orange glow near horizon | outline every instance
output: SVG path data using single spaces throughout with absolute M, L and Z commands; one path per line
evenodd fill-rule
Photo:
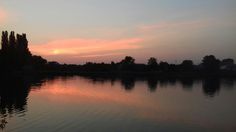
M 0 24 L 5 21 L 5 20 L 7 16 L 6 12 L 4 10 L 0 9 Z
M 22 1 L 13 0 L 2 0 L 0 3 L 0 29 L 8 31 L 14 31 L 19 34 L 26 33 L 29 44 L 29 48 L 33 55 L 37 55 L 41 56 L 49 61 L 56 61 L 62 64 L 83 64 L 87 62 L 103 63 L 119 62 L 126 56 L 132 56 L 136 63 L 146 63 L 150 57 L 155 57 L 159 61 L 166 61 L 169 63 L 180 63 L 184 60 L 191 59 L 196 63 L 200 63 L 203 56 L 211 54 L 215 55 L 218 59 L 231 58 L 236 60 L 235 47 L 236 38 L 234 36 L 236 33 L 235 26 L 236 28 L 236 0 L 217 1 L 211 0 L 208 2 L 192 0 L 184 1 L 184 5 L 175 0 L 166 1 L 162 0 L 151 1 L 140 0 L 134 2 L 128 1 L 93 1 L 92 8 L 90 2 L 85 0 L 79 1 L 73 0 L 69 2 L 64 0 L 60 0 L 55 7 L 55 1 L 43 0 L 32 3 L 26 0 Z M 43 10 L 37 7 L 44 7 Z
M 125 56 L 129 55 L 137 58 L 138 61 L 144 63 L 147 58 L 151 56 L 157 57 L 158 59 L 173 60 L 177 57 L 181 58 L 184 53 L 188 54 L 188 50 L 183 52 L 181 46 L 186 42 L 179 38 L 185 37 L 188 34 L 182 33 L 180 35 L 179 31 L 184 31 L 185 29 L 186 33 L 193 30 L 201 29 L 209 24 L 209 20 L 195 20 L 191 21 L 165 21 L 157 23 L 149 24 L 144 25 L 135 27 L 134 31 L 136 35 L 132 38 L 116 39 L 109 39 L 109 37 L 102 39 L 83 39 L 79 38 L 65 39 L 55 39 L 51 41 L 41 44 L 30 44 L 29 47 L 33 54 L 41 55 L 42 56 L 50 61 L 57 61 L 61 63 L 85 63 L 90 61 L 95 62 L 103 62 L 118 61 Z M 135 51 L 135 50 L 141 49 L 142 53 L 135 53 Z M 168 38 L 173 35 L 172 39 Z M 153 34 L 157 34 L 154 38 Z M 171 50 L 173 47 L 175 50 Z M 134 52 L 129 52 L 133 50 Z
M 72 39 L 56 40 L 46 43 L 47 44 L 29 45 L 30 49 L 33 53 L 45 56 L 56 55 L 71 55 L 79 57 L 90 57 L 105 56 L 123 54 L 121 53 L 114 53 L 114 51 L 129 50 L 137 49 L 141 48 L 140 42 L 144 40 L 140 38 L 130 38 L 130 39 L 110 40 L 89 39 Z M 100 53 L 101 54 L 96 54 L 96 53 Z

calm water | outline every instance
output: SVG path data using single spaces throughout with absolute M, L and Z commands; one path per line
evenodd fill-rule
M 40 132 L 67 132 L 90 131 L 106 131 L 119 132 L 123 131 L 146 132 L 174 132 L 178 131 L 183 132 L 199 131 L 204 132 L 216 131 L 223 132 L 236 132 L 236 81 L 228 79 L 219 79 L 215 78 L 198 80 L 184 79 L 186 80 L 157 80 L 152 78 L 140 80 L 136 80 L 132 78 L 117 79 L 85 78 L 76 76 L 74 77 L 35 78 L 30 77 L 20 78 L 1 79 L 0 88 L 0 108 L 1 112 L 0 131 L 13 132 L 25 132 L 29 131 Z

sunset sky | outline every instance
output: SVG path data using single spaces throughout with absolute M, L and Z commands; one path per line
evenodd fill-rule
M 51 61 L 54 60 L 63 63 L 71 63 L 82 64 L 88 61 L 99 62 L 104 62 L 119 61 L 127 55 L 135 57 L 137 63 L 146 63 L 149 57 L 156 57 L 159 61 L 164 60 L 174 63 L 179 63 L 185 59 L 192 59 L 198 64 L 202 57 L 208 54 L 213 54 L 220 59 L 229 57 L 236 60 L 236 0 L 0 0 L 0 30 L 14 31 L 18 33 L 27 33 L 28 37 L 30 50 L 35 54 L 40 55 Z

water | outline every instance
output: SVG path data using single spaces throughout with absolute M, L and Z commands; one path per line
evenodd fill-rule
M 60 77 L 36 78 L 28 77 L 1 79 L 0 88 L 1 103 L 0 108 L 1 114 L 0 131 L 13 132 L 26 132 L 30 131 L 39 132 L 64 132 L 93 131 L 132 132 L 159 132 L 174 132 L 178 131 L 183 132 L 200 132 L 207 132 L 211 131 L 218 132 L 236 132 L 236 85 L 236 81 L 231 79 L 224 79 L 212 78 L 196 80 L 186 79 L 182 80 L 168 79 L 159 80 L 151 78 L 147 79 L 139 79 L 129 78 L 117 79 L 87 78 L 75 76 L 73 77 Z

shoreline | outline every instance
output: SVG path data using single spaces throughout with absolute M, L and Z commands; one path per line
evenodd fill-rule
M 0 74 L 1 77 L 8 76 L 78 76 L 93 77 L 116 78 L 125 77 L 144 78 L 150 78 L 148 77 L 160 79 L 165 78 L 236 78 L 236 72 L 232 72 L 222 71 L 212 73 L 198 72 L 150 72 L 135 72 L 121 71 L 117 72 L 113 71 L 109 72 L 99 72 L 79 71 L 74 72 L 68 71 L 40 71 L 28 72 L 16 71 L 18 72 L 14 72 L 4 73 Z

